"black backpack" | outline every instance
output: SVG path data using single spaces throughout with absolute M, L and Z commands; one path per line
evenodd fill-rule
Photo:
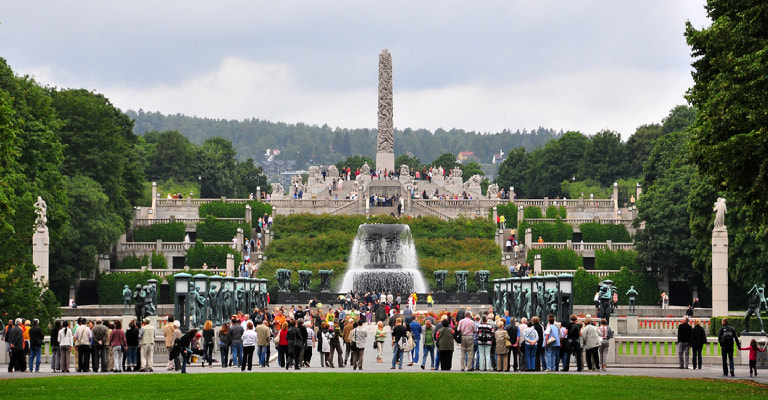
M 482 343 L 483 344 L 489 344 L 492 342 L 493 338 L 493 334 L 490 327 L 488 326 L 481 326 L 478 330 L 478 342 Z

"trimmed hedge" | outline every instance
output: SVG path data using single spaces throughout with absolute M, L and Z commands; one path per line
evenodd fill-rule
M 551 205 L 547 208 L 546 213 L 546 218 L 559 218 L 563 219 L 567 218 L 567 210 L 565 206 L 557 206 Z
M 162 278 L 145 270 L 144 272 L 133 272 L 125 274 L 99 274 L 99 279 L 97 288 L 98 304 L 123 304 L 122 294 L 125 284 L 133 291 L 137 284 L 146 285 L 148 279 L 158 279 L 158 284 L 162 282 Z
M 518 212 L 518 208 L 514 203 L 510 202 L 511 203 L 501 204 L 497 206 L 497 213 L 499 216 L 504 215 L 506 220 L 505 224 L 509 228 L 517 228 Z M 492 207 L 489 214 L 492 218 Z
M 639 267 L 636 263 L 635 260 L 637 256 L 637 252 L 633 250 L 610 250 L 604 249 L 602 250 L 595 250 L 595 268 L 599 270 L 618 270 L 625 267 L 632 271 L 639 271 Z
M 186 229 L 184 223 L 178 222 L 166 223 L 154 224 L 147 226 L 141 226 L 134 229 L 133 238 L 134 242 L 155 242 L 158 240 L 162 240 L 165 242 L 182 242 L 184 239 Z
M 246 208 L 246 204 L 250 204 L 251 208 L 252 226 L 257 226 L 259 218 L 263 217 L 263 214 L 272 214 L 272 207 L 270 204 L 252 200 L 247 203 L 233 203 L 213 202 L 204 204 L 199 207 L 198 213 L 201 218 L 206 218 L 209 216 L 216 218 L 245 218 Z
M 562 220 L 558 219 L 555 223 L 545 222 L 541 222 L 531 223 L 524 221 L 520 224 L 518 241 L 524 242 L 525 238 L 524 232 L 530 227 L 532 231 L 532 239 L 535 243 L 541 236 L 545 242 L 565 242 L 573 239 L 573 227 L 569 224 L 564 223 Z
M 580 225 L 583 241 L 593 243 L 600 242 L 604 242 L 608 240 L 619 243 L 623 243 L 632 242 L 629 233 L 623 224 L 603 224 L 595 222 L 585 223 Z
M 246 238 L 250 236 L 251 228 L 248 224 L 242 223 L 237 223 L 232 221 L 216 219 L 214 216 L 208 215 L 205 221 L 197 225 L 197 235 L 198 239 L 208 242 L 230 242 L 237 233 L 237 228 L 242 228 Z
M 229 246 L 204 246 L 202 240 L 197 240 L 194 246 L 193 246 L 187 251 L 186 258 L 186 264 L 193 269 L 202 269 L 203 264 L 205 263 L 211 268 L 220 268 L 222 269 L 226 267 L 227 254 L 234 254 L 235 265 L 237 266 L 242 260 L 240 253 L 231 247 Z
M 605 278 L 613 281 L 618 293 L 618 301 L 619 305 L 628 305 L 628 300 L 626 293 L 632 285 L 638 293 L 636 300 L 636 305 L 656 305 L 660 291 L 654 278 L 641 273 L 629 271 L 625 268 L 618 273 L 612 274 Z M 585 305 L 594 305 L 594 293 L 598 291 L 598 284 L 602 279 L 596 275 L 590 274 L 582 268 L 579 268 L 574 275 L 574 304 Z
M 524 208 L 524 218 L 527 219 L 531 218 L 532 219 L 539 219 L 544 217 L 540 208 L 536 206 L 529 206 Z
M 147 255 L 139 256 L 131 255 L 126 257 L 122 260 L 118 260 L 116 264 L 116 269 L 139 269 L 143 266 L 148 266 L 149 257 Z
M 575 270 L 579 267 L 583 266 L 583 259 L 574 250 L 568 249 L 543 248 L 539 249 L 528 249 L 527 253 L 526 260 L 531 266 L 533 266 L 535 254 L 541 254 L 542 258 L 542 269 L 552 269 L 556 270 L 561 269 L 570 269 Z

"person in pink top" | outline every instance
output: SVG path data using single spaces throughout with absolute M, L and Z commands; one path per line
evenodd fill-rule
M 762 348 L 758 347 L 756 339 L 752 339 L 748 347 L 740 347 L 739 350 L 749 350 L 749 360 L 750 376 L 753 376 L 753 370 L 754 372 L 754 376 L 757 376 L 757 370 L 756 366 L 757 352 L 765 352 L 768 346 L 768 342 L 763 344 Z

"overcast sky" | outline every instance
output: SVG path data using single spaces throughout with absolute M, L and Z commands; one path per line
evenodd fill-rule
M 626 138 L 640 125 L 659 121 L 676 105 L 685 103 L 683 96 L 692 83 L 690 51 L 683 35 L 686 20 L 699 28 L 708 24 L 703 0 L 549 1 L 452 1 L 448 0 L 394 1 L 119 1 L 4 0 L 0 12 L 0 57 L 5 58 L 17 74 L 30 75 L 43 84 L 69 88 L 85 88 L 105 94 L 119 108 L 232 119 L 252 118 L 353 128 L 375 128 L 377 115 L 378 54 L 387 47 L 393 58 L 395 128 L 456 128 L 486 132 L 542 127 L 593 134 L 602 129 L 616 130 Z

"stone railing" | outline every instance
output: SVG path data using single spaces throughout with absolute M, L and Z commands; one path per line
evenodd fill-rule
M 186 225 L 195 225 L 202 222 L 205 222 L 206 218 L 142 218 L 138 218 L 134 220 L 134 227 L 143 226 L 148 226 L 154 224 L 168 223 L 175 222 L 180 222 Z M 217 220 L 226 221 L 230 221 L 238 223 L 245 223 L 245 218 L 217 218 Z
M 577 251 L 593 250 L 601 250 L 605 249 L 612 250 L 634 250 L 634 243 L 624 243 L 602 242 L 578 242 L 574 243 L 569 241 L 567 242 L 543 242 L 539 243 L 537 242 L 531 243 L 528 247 L 531 249 L 546 248 L 565 249 L 569 249 Z
M 435 207 L 429 205 L 428 200 L 423 200 L 418 202 L 413 200 L 412 205 L 413 210 L 417 213 L 432 216 L 438 217 L 438 218 L 447 220 L 452 219 L 450 216 L 440 211 Z
M 195 245 L 195 243 L 189 242 L 165 242 L 160 241 L 156 242 L 123 242 L 118 244 L 118 252 L 140 252 L 155 251 L 159 252 L 180 251 L 186 251 L 190 248 Z M 207 247 L 214 246 L 232 246 L 233 242 L 203 242 L 202 244 Z
M 614 355 L 616 364 L 672 364 L 677 365 L 678 359 L 676 341 L 676 336 L 657 336 L 653 337 L 645 336 L 616 336 L 610 346 L 610 353 Z M 708 337 L 702 351 L 703 363 L 720 365 L 721 361 L 721 356 L 720 349 L 716 337 Z M 741 365 L 745 363 L 744 359 L 737 353 L 734 358 L 734 364 Z
M 584 271 L 592 275 L 595 275 L 601 278 L 604 278 L 612 274 L 620 272 L 620 270 L 586 270 Z M 571 274 L 575 274 L 576 270 L 562 270 L 546 269 L 542 269 L 541 274 L 545 276 L 548 275 Z
M 140 269 L 111 269 L 103 272 L 110 274 L 128 274 L 138 272 L 142 272 L 147 271 L 155 275 L 162 277 L 171 276 L 177 273 L 184 272 L 188 269 L 181 270 L 175 269 L 165 269 L 143 268 Z M 215 274 L 222 275 L 222 276 L 226 275 L 226 269 L 208 269 L 205 271 Z
M 329 214 L 334 215 L 344 215 L 349 214 L 350 211 L 355 210 L 357 209 L 358 205 L 358 200 L 352 200 L 347 203 L 343 205 L 332 210 Z
M 632 219 L 600 218 L 567 218 L 565 219 L 561 219 L 562 222 L 575 226 L 580 225 L 585 223 L 589 223 L 596 222 L 604 224 L 621 225 L 631 223 Z M 525 221 L 531 223 L 543 222 L 544 223 L 553 223 L 558 220 L 554 218 L 526 218 Z

